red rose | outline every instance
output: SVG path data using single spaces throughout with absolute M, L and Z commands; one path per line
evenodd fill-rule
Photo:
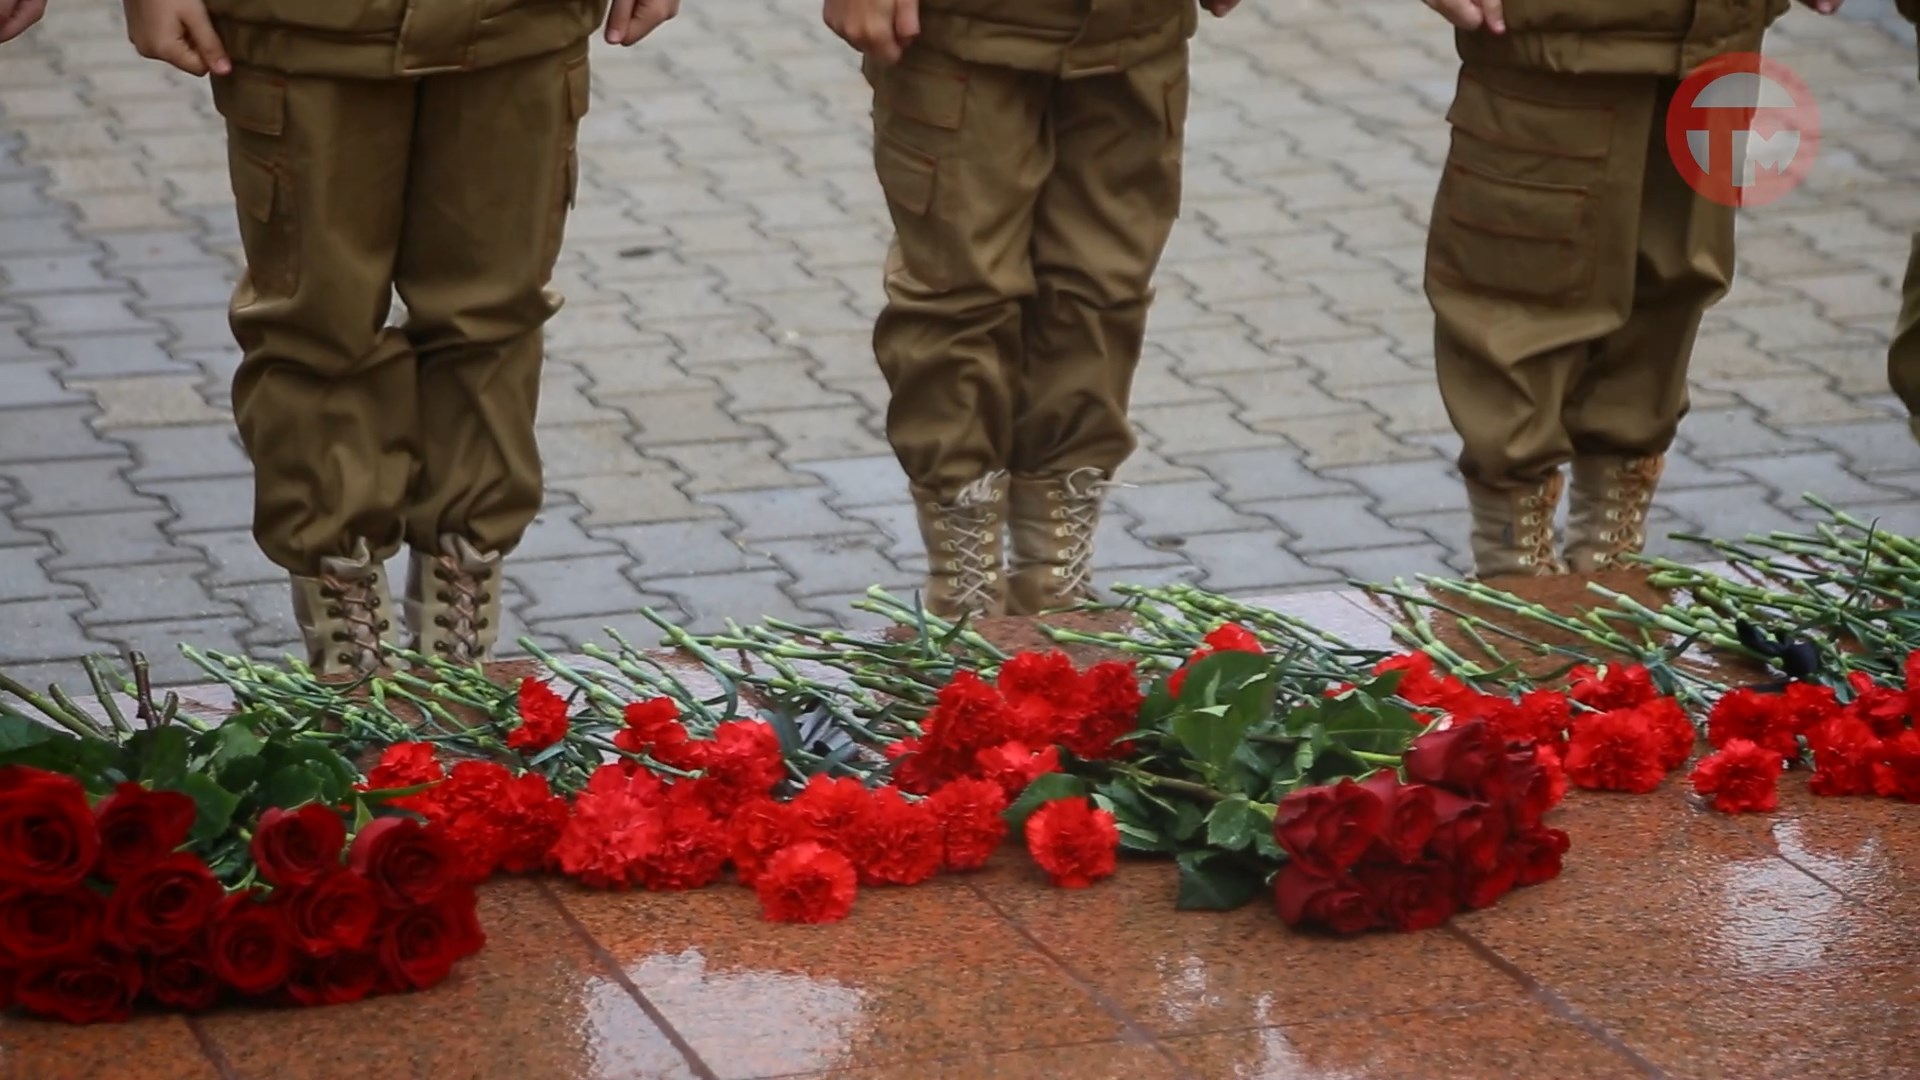
M 1321 927 L 1343 935 L 1356 935 L 1378 926 L 1378 916 L 1358 887 L 1344 878 L 1330 878 L 1310 873 L 1292 862 L 1282 865 L 1275 882 L 1276 905 L 1283 922 L 1292 927 Z
M 176 791 L 151 791 L 136 783 L 124 782 L 94 809 L 101 844 L 98 873 L 113 882 L 174 852 L 186 843 L 197 815 L 197 806 L 189 796 Z
M 982 867 L 1004 840 L 1010 828 L 1003 815 L 1008 801 L 1000 786 L 988 780 L 962 779 L 946 785 L 927 799 L 943 830 L 943 859 L 946 869 L 954 871 L 972 870 Z
M 1815 770 L 1809 780 L 1809 788 L 1815 795 L 1828 796 L 1870 795 L 1874 793 L 1874 765 L 1881 755 L 1881 739 L 1867 722 L 1853 715 L 1841 714 L 1808 733 L 1808 742 L 1813 751 Z
M 1474 793 L 1487 775 L 1500 761 L 1505 747 L 1496 744 L 1485 721 L 1475 720 L 1457 724 L 1443 730 L 1429 731 L 1415 738 L 1405 754 L 1404 767 L 1409 781 L 1431 785 L 1465 795 Z
M 1275 840 L 1298 866 L 1322 876 L 1334 876 L 1357 863 L 1374 843 L 1380 840 L 1387 821 L 1387 808 L 1378 795 L 1347 778 L 1335 785 L 1304 788 L 1287 795 L 1278 806 L 1275 817 Z
M 422 826 L 411 819 L 392 817 L 375 820 L 364 827 L 354 839 L 347 858 L 352 870 L 371 881 L 382 904 L 390 908 L 406 908 L 431 903 L 447 888 L 453 877 L 456 859 L 439 829 Z
M 291 974 L 294 956 L 277 908 L 258 901 L 256 893 L 238 892 L 229 895 L 216 912 L 208 936 L 208 957 L 215 974 L 225 984 L 244 994 L 263 995 L 283 985 Z
M 1431 855 L 1463 872 L 1490 872 L 1497 864 L 1502 846 L 1507 839 L 1508 823 L 1505 811 L 1501 808 L 1467 799 L 1446 791 L 1435 791 L 1436 826 L 1430 844 Z
M 1096 808 L 1086 798 L 1063 798 L 1044 804 L 1026 820 L 1025 835 L 1029 851 L 1035 862 L 1047 873 L 1055 886 L 1068 888 L 1084 888 L 1113 873 L 1116 867 L 1119 836 L 1116 821 L 1111 813 Z
M 517 703 L 520 723 L 507 737 L 507 746 L 523 753 L 536 753 L 562 741 L 569 729 L 566 701 L 544 683 L 531 677 L 525 677 L 520 684 Z
M 99 895 L 83 885 L 58 894 L 13 892 L 0 899 L 0 964 L 18 967 L 49 964 L 90 955 L 99 941 L 106 905 Z
M 1875 793 L 1882 797 L 1893 798 L 1912 803 L 1920 803 L 1920 731 L 1909 729 L 1896 736 L 1882 741 L 1878 761 L 1874 767 Z
M 264 880 L 278 888 L 297 888 L 311 884 L 339 868 L 347 833 L 341 814 L 321 804 L 307 804 L 291 812 L 276 807 L 267 809 L 260 817 L 251 844 L 251 853 Z
M 1657 789 L 1665 775 L 1662 760 L 1663 743 L 1654 730 L 1649 717 L 1640 709 L 1630 707 L 1603 713 L 1587 713 L 1576 718 L 1564 765 L 1569 778 L 1582 788 L 1647 793 Z
M 1537 745 L 1518 750 L 1510 750 L 1507 755 L 1509 783 L 1505 805 L 1518 827 L 1530 827 L 1539 823 L 1547 812 L 1557 805 L 1564 791 L 1564 785 L 1556 785 L 1552 770 L 1558 763 L 1547 764 L 1542 761 L 1543 749 Z
M 747 802 L 737 810 L 728 822 L 731 856 L 740 884 L 750 887 L 754 885 L 758 874 L 768 859 L 777 852 L 801 840 L 811 838 L 814 834 L 791 804 L 783 804 L 764 797 Z
M 1462 907 L 1477 910 L 1490 907 L 1517 885 L 1520 867 L 1515 861 L 1503 859 L 1488 870 L 1468 869 L 1459 876 L 1459 900 Z
M 426 989 L 446 979 L 454 963 L 478 950 L 484 939 L 473 916 L 475 903 L 471 890 L 456 890 L 443 894 L 438 901 L 398 913 L 382 929 L 376 946 L 382 968 L 388 978 L 405 989 Z
M 60 892 L 78 885 L 94 867 L 100 851 L 100 838 L 92 809 L 83 786 L 69 777 L 19 766 L 0 769 L 0 887 L 16 886 L 38 892 Z
M 895 788 L 879 788 L 843 840 L 846 850 L 854 860 L 861 885 L 913 885 L 932 877 L 942 866 L 944 851 L 943 830 L 932 806 L 925 802 L 909 803 Z
M 203 1011 L 210 1008 L 218 1001 L 222 988 L 203 949 L 196 944 L 179 951 L 151 956 L 147 960 L 144 983 L 148 996 L 163 1005 L 188 1011 Z
M 324 957 L 336 952 L 357 950 L 365 945 L 379 918 L 380 906 L 373 887 L 365 878 L 345 869 L 337 869 L 331 874 L 307 886 L 275 894 L 274 902 L 278 907 L 291 942 L 307 956 Z
M 306 957 L 300 961 L 286 987 L 289 996 L 295 1003 L 305 1006 L 337 1005 L 362 1000 L 371 994 L 380 983 L 383 973 L 381 961 L 376 954 L 366 951 L 341 951 L 322 957 Z
M 16 1003 L 30 1013 L 76 1024 L 125 1021 L 142 984 L 139 963 L 129 955 L 108 950 L 83 958 L 22 970 L 15 988 Z
M 109 899 L 103 934 L 109 942 L 128 950 L 169 951 L 192 941 L 208 923 L 224 897 L 225 890 L 199 857 L 189 852 L 176 852 L 122 880 Z
M 1443 925 L 1458 909 L 1456 890 L 1457 875 L 1449 865 L 1437 861 L 1402 867 L 1389 864 L 1364 864 L 1356 868 L 1355 875 L 1361 889 L 1387 925 L 1402 932 L 1413 932 Z
M 780 850 L 768 859 L 755 880 L 754 888 L 761 903 L 763 917 L 769 921 L 821 924 L 839 921 L 851 912 L 857 889 L 857 871 L 843 854 L 808 840 Z
M 1437 824 L 1434 790 L 1424 784 L 1403 784 L 1392 770 L 1381 770 L 1358 785 L 1377 796 L 1385 809 L 1385 823 L 1380 836 L 1387 850 L 1403 864 L 1418 861 Z
M 1720 749 L 1700 761 L 1692 772 L 1692 783 L 1697 793 L 1713 796 L 1712 806 L 1722 812 L 1771 811 L 1777 807 L 1778 796 L 1777 787 L 1782 771 L 1782 763 L 1776 751 L 1744 739 L 1733 739 Z
M 1536 827 L 1519 832 L 1506 846 L 1506 857 L 1516 869 L 1516 885 L 1529 886 L 1551 880 L 1560 874 L 1564 855 L 1570 847 L 1568 834 L 1561 830 Z

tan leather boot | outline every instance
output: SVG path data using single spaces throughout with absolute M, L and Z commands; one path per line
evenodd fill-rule
M 308 666 L 320 676 L 366 676 L 380 667 L 383 660 L 383 645 L 391 628 L 392 602 L 382 566 L 371 558 L 365 541 L 359 541 L 351 557 L 331 556 L 323 559 L 318 577 L 292 577 L 293 611 L 305 643 Z
M 913 490 L 919 527 L 931 566 L 921 602 L 928 613 L 950 621 L 966 616 L 975 619 L 1005 614 L 1006 598 L 1003 538 L 1007 520 L 1008 478 L 1006 473 L 993 473 L 967 486 L 951 502 L 941 503 L 919 488 Z
M 1566 558 L 1572 572 L 1593 573 L 1615 567 L 1623 556 L 1637 554 L 1644 550 L 1646 520 L 1665 464 L 1662 456 L 1637 457 L 1582 457 L 1573 462 Z
M 1553 519 L 1564 488 L 1564 476 L 1557 470 L 1533 487 L 1498 491 L 1469 482 L 1468 489 L 1472 518 L 1471 544 L 1475 565 L 1475 577 L 1482 579 L 1504 576 L 1547 576 L 1566 572 L 1557 555 Z
M 1060 477 L 1014 477 L 1011 482 L 1009 508 L 1010 561 L 1008 614 L 1029 616 L 1071 607 L 1096 598 L 1092 585 L 1093 542 L 1105 494 L 1111 483 L 1100 469 L 1082 468 Z
M 490 661 L 500 627 L 501 557 L 496 553 L 482 554 L 464 537 L 449 535 L 440 538 L 440 554 L 434 555 L 416 549 L 411 555 L 407 587 L 406 614 L 412 636 L 411 649 L 431 659 L 443 659 L 463 666 Z

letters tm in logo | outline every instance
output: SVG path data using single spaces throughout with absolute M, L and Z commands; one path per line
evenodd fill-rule
M 1703 197 L 1728 206 L 1761 206 L 1781 198 L 1801 182 L 1817 157 L 1819 138 L 1819 113 L 1810 92 L 1792 69 L 1754 53 L 1734 53 L 1714 58 L 1683 80 L 1668 108 L 1666 123 L 1667 149 L 1681 176 Z

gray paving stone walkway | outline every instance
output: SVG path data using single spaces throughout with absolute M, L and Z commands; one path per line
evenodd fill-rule
M 643 633 L 642 605 L 701 627 L 770 615 L 820 623 L 852 620 L 847 603 L 870 583 L 907 589 L 921 570 L 901 480 L 879 431 L 884 389 L 869 356 L 886 219 L 868 159 L 865 91 L 854 57 L 819 25 L 819 0 L 687 0 L 682 17 L 637 51 L 600 50 L 583 142 L 584 182 L 558 276 L 569 303 L 553 325 L 540 432 L 553 477 L 547 508 L 509 571 L 507 634 L 562 648 L 600 637 L 603 625 Z M 1100 540 L 1108 580 L 1194 580 L 1228 592 L 1266 593 L 1465 566 L 1465 516 L 1450 463 L 1455 444 L 1431 382 L 1430 319 L 1419 289 L 1423 230 L 1442 152 L 1454 67 L 1447 28 L 1414 0 L 1248 0 L 1225 24 L 1208 20 L 1198 38 L 1185 213 L 1164 267 L 1136 404 L 1142 444 Z M 223 310 L 239 259 L 220 131 L 204 86 L 134 56 L 111 0 L 60 0 L 44 25 L 0 50 L 0 667 L 42 685 L 94 651 L 141 647 L 173 683 L 191 678 L 173 643 L 279 656 L 295 639 L 279 575 L 251 547 L 246 464 L 231 434 L 227 387 L 236 359 Z M 1806 490 L 1920 533 L 1920 458 L 1884 385 L 1883 352 L 1911 231 L 1920 224 L 1920 98 L 1912 33 L 1884 0 L 1850 0 L 1838 19 L 1795 9 L 1768 44 L 1822 96 L 1822 158 L 1801 191 L 1742 217 L 1740 283 L 1701 336 L 1694 396 L 1655 525 L 1725 535 L 1792 524 Z

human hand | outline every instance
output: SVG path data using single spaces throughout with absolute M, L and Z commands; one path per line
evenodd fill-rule
M 0 0 L 0 43 L 15 38 L 38 22 L 44 14 L 47 0 Z
M 665 22 L 675 17 L 679 12 L 680 0 L 613 0 L 606 23 L 605 38 L 608 43 L 624 46 L 631 46 L 646 37 Z
M 823 21 L 837 35 L 858 51 L 888 65 L 898 62 L 906 49 L 920 34 L 919 0 L 824 0 Z
M 1497 34 L 1506 31 L 1501 0 L 1423 0 L 1429 7 L 1439 13 L 1457 28 L 1467 30 L 1488 29 Z
M 1203 5 L 1215 18 L 1224 17 L 1238 6 L 1241 0 L 1203 0 Z
M 165 62 L 191 75 L 203 76 L 209 73 L 224 75 L 231 71 L 231 64 L 209 18 L 202 0 L 123 0 L 130 40 L 141 56 Z
M 1831 15 L 1837 13 L 1841 7 L 1844 0 L 1798 0 L 1804 5 L 1823 15 Z

